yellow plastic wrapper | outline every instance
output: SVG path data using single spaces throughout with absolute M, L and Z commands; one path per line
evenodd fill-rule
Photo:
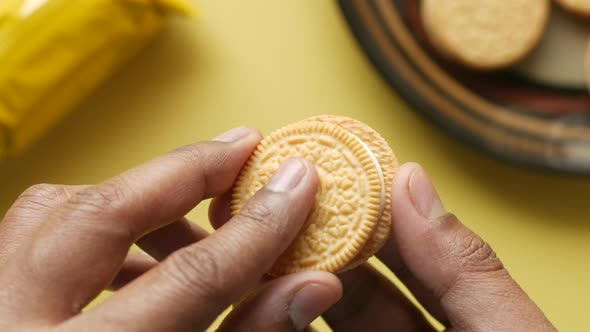
M 118 69 L 143 49 L 160 30 L 169 14 L 193 15 L 193 9 L 188 0 L 0 0 L 0 158 L 20 151 L 37 139 L 66 113 L 77 105 Z

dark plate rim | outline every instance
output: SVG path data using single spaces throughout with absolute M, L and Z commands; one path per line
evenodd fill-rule
M 405 100 L 414 111 L 420 114 L 440 128 L 447 134 L 462 143 L 466 143 L 470 148 L 478 153 L 483 153 L 493 158 L 502 160 L 525 169 L 561 175 L 578 176 L 585 176 L 590 175 L 590 164 L 587 169 L 571 167 L 566 167 L 549 163 L 545 160 L 537 158 L 533 159 L 526 155 L 521 156 L 513 153 L 502 153 L 494 150 L 479 137 L 472 135 L 462 128 L 457 126 L 453 126 L 449 121 L 445 121 L 445 117 L 440 115 L 435 106 L 426 102 L 417 94 L 413 92 L 411 87 L 398 75 L 387 70 L 389 66 L 380 53 L 370 41 L 356 15 L 353 0 L 338 0 L 338 4 L 349 27 L 356 40 L 365 54 L 384 80 L 393 87 L 395 92 Z

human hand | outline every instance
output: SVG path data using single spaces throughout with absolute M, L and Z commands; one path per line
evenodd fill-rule
M 453 215 L 446 212 L 437 194 L 425 172 L 419 165 L 411 163 L 400 167 L 395 176 L 392 191 L 392 235 L 377 256 L 409 289 L 423 306 L 449 330 L 456 331 L 556 331 L 540 310 L 510 276 L 490 246 L 466 227 Z M 341 275 L 344 286 L 343 299 L 322 316 L 335 331 L 430 331 L 434 330 L 419 311 L 381 274 L 365 265 Z
M 0 281 L 4 286 L 0 291 L 0 330 L 37 331 L 169 331 L 202 330 L 226 307 L 258 284 L 261 277 L 291 240 L 305 219 L 317 187 L 317 176 L 311 166 L 300 160 L 291 161 L 288 170 L 253 198 L 243 213 L 230 221 L 228 191 L 239 170 L 260 139 L 258 132 L 242 129 L 221 138 L 222 142 L 208 142 L 185 147 L 96 186 L 36 186 L 25 192 L 8 212 L 0 228 Z M 446 215 L 424 173 L 415 164 L 401 166 L 394 182 L 393 235 L 378 255 L 408 286 L 435 317 L 456 330 L 539 330 L 552 328 L 541 312 L 512 280 L 487 245 L 450 215 Z M 303 328 L 341 297 L 341 284 L 331 273 L 305 272 L 282 277 L 268 283 L 230 314 L 222 326 L 223 331 L 243 330 L 277 331 Z M 378 330 L 431 330 L 422 315 L 378 273 L 365 266 L 342 275 L 346 291 L 344 299 L 323 316 L 336 331 Z M 181 217 L 203 198 L 217 196 L 210 207 L 210 220 L 219 230 L 210 236 Z M 109 284 L 115 289 L 127 285 L 102 304 L 82 314 L 79 310 Z M 140 255 L 125 255 L 134 241 L 162 264 Z
M 87 186 L 36 185 L 24 192 L 6 214 L 0 226 L 0 331 L 64 332 L 69 331 L 202 331 L 228 306 L 259 284 L 261 278 L 292 240 L 302 225 L 312 204 L 318 185 L 316 170 L 303 159 L 292 159 L 286 163 L 265 188 L 256 194 L 241 213 L 226 223 L 230 189 L 239 171 L 262 137 L 255 129 L 239 128 L 223 135 L 213 142 L 198 143 L 181 148 L 97 185 Z M 332 274 L 321 272 L 304 272 L 270 281 L 258 294 L 258 300 L 246 305 L 251 315 L 233 318 L 224 325 L 226 330 L 246 330 L 258 326 L 274 331 L 302 329 L 341 297 L 341 283 Z M 203 199 L 216 196 L 210 215 L 213 223 L 225 224 L 211 235 L 182 217 Z M 81 309 L 109 285 L 118 291 L 102 303 L 81 314 Z M 151 256 L 128 253 L 130 246 L 135 242 Z

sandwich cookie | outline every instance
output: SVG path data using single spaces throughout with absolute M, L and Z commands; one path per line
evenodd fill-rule
M 279 258 L 268 273 L 273 276 L 309 270 L 321 270 L 336 273 L 351 269 L 363 263 L 376 252 L 387 240 L 391 228 L 390 199 L 390 188 L 398 162 L 384 139 L 370 127 L 353 119 L 336 116 L 320 116 L 304 120 L 277 130 L 264 138 L 242 170 L 234 186 L 231 205 L 232 215 L 236 214 L 256 192 L 263 187 L 286 159 L 292 157 L 304 157 L 316 167 L 320 181 L 320 186 L 308 218 L 293 242 Z

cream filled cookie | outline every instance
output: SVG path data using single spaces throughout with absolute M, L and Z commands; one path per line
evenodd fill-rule
M 265 137 L 241 172 L 234 187 L 232 201 L 232 214 L 236 214 L 254 193 L 263 187 L 285 159 L 291 157 L 302 156 L 316 166 L 320 179 L 320 187 L 314 204 L 306 222 L 293 242 L 279 258 L 269 273 L 275 276 L 307 270 L 322 270 L 332 272 L 342 272 L 363 263 L 381 247 L 389 235 L 390 223 L 390 189 L 397 162 L 393 153 L 383 138 L 367 125 L 352 119 L 333 116 L 322 116 L 305 120 L 282 128 Z

